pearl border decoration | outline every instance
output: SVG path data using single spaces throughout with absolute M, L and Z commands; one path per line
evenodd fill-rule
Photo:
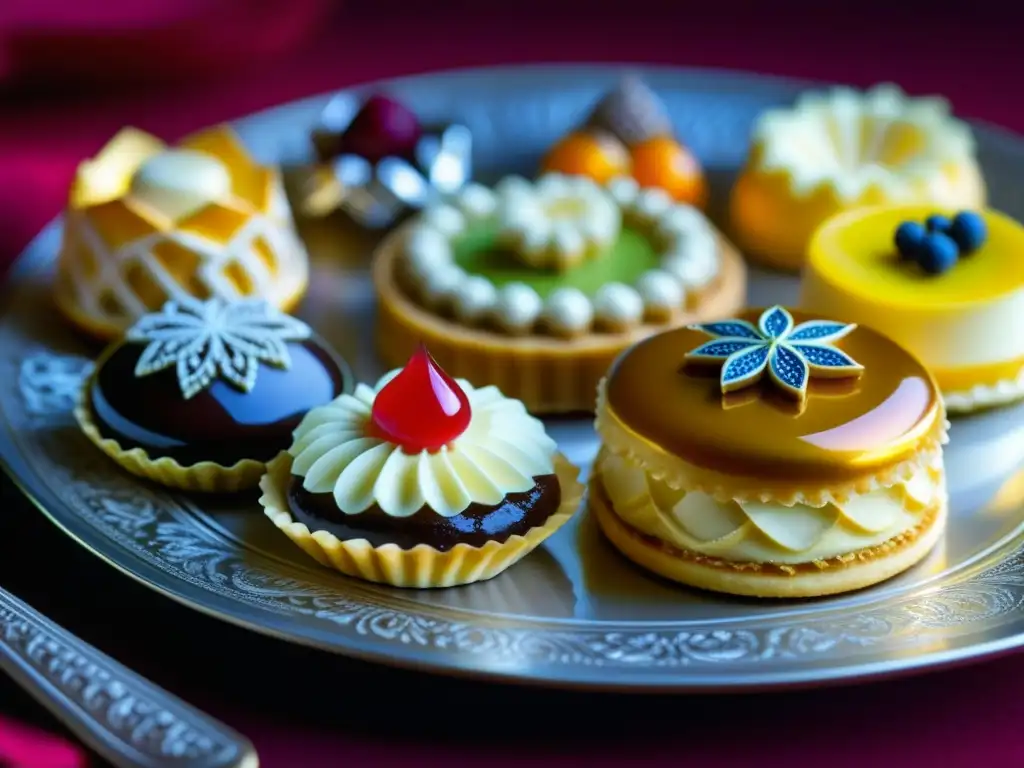
M 510 335 L 542 334 L 573 338 L 594 331 L 621 332 L 646 323 L 665 323 L 686 306 L 688 292 L 704 289 L 718 274 L 721 264 L 716 234 L 704 215 L 691 206 L 674 202 L 661 188 L 641 189 L 631 177 L 611 179 L 604 187 L 584 177 L 547 174 L 534 183 L 513 175 L 505 178 L 492 190 L 478 184 L 469 184 L 445 203 L 433 206 L 421 213 L 403 241 L 401 266 L 414 297 L 432 311 L 452 314 L 460 323 L 471 326 L 493 324 Z M 624 224 L 648 233 L 661 257 L 659 268 L 645 271 L 631 286 L 621 282 L 606 283 L 592 297 L 569 285 L 555 290 L 544 299 L 526 283 L 510 283 L 499 288 L 483 275 L 467 273 L 455 263 L 452 242 L 473 225 L 496 225 L 503 206 L 515 203 L 515 198 L 560 184 L 572 192 L 573 201 L 587 198 L 578 189 L 588 185 L 618 207 Z

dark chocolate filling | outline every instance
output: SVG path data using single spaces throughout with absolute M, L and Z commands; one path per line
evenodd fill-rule
M 558 509 L 561 502 L 561 491 L 557 476 L 551 474 L 535 477 L 535 486 L 526 492 L 508 494 L 502 502 L 495 506 L 472 504 L 460 514 L 445 518 L 425 506 L 409 517 L 399 518 L 388 515 L 375 505 L 361 513 L 349 515 L 339 510 L 332 493 L 311 493 L 302 488 L 302 478 L 292 475 L 287 492 L 289 510 L 295 520 L 303 523 L 312 531 L 325 530 L 342 540 L 365 538 L 373 547 L 393 543 L 406 550 L 420 544 L 426 544 L 440 551 L 448 551 L 461 542 L 478 548 L 491 539 L 502 543 L 512 536 L 544 524 Z
M 292 362 L 288 370 L 260 363 L 254 388 L 247 393 L 219 377 L 188 400 L 182 396 L 174 366 L 152 374 L 136 378 L 134 370 L 145 344 L 122 344 L 100 363 L 89 390 L 89 405 L 101 436 L 116 440 L 124 451 L 140 447 L 152 458 L 169 457 L 186 466 L 207 460 L 228 467 L 243 459 L 267 461 L 290 445 L 292 433 L 308 410 L 327 403 L 351 388 L 351 375 L 322 342 L 311 339 L 286 344 Z

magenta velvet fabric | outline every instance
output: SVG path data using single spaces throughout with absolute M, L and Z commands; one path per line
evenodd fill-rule
M 95 151 L 121 124 L 130 123 L 170 139 L 203 125 L 351 83 L 433 69 L 521 62 L 580 61 L 644 62 L 732 68 L 863 84 L 892 79 L 914 93 L 939 92 L 949 96 L 958 112 L 1024 132 L 1024 102 L 1019 98 L 1020 46 L 1009 30 L 1020 22 L 1003 11 L 936 4 L 936 10 L 878 2 L 764 3 L 635 0 L 620 4 L 519 0 L 515 3 L 409 3 L 392 0 L 339 4 L 314 0 L 66 3 L 10 0 L 0 3 L 0 257 L 5 265 L 60 208 L 76 162 Z M 1024 766 L 1024 656 L 903 681 L 837 690 L 731 699 L 583 697 L 472 685 L 378 669 L 301 651 L 216 624 L 132 585 L 64 540 L 6 485 L 4 497 L 15 511 L 1 524 L 63 552 L 43 585 L 22 575 L 39 564 L 24 552 L 0 567 L 0 578 L 21 585 L 24 597 L 126 662 L 207 708 L 254 739 L 265 766 L 290 768 L 344 765 L 505 766 L 544 756 L 564 766 L 661 765 L 724 766 L 882 765 Z M 154 626 L 175 624 L 173 646 L 158 628 L 141 630 L 103 600 L 60 598 L 59 580 L 82 577 L 110 591 L 122 590 Z M 231 670 L 232 651 L 220 644 L 248 643 L 271 664 L 289 664 L 307 684 L 255 669 Z M 394 708 L 376 714 L 359 711 L 357 691 L 382 684 L 393 689 Z M 582 731 L 569 710 L 594 723 Z M 14 690 L 2 688 L 0 712 Z

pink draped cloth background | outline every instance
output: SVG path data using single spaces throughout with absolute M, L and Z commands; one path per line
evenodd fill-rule
M 1024 107 L 1017 82 L 1024 56 L 1010 31 L 1020 21 L 1008 10 L 896 8 L 877 0 L 823 2 L 818 9 L 782 0 L 769 4 L 640 0 L 608 6 L 571 0 L 522 0 L 505 6 L 477 3 L 412 3 L 393 0 L 343 4 L 324 0 L 107 0 L 101 3 L 9 0 L 0 3 L 0 265 L 5 266 L 44 224 L 60 211 L 74 167 L 126 122 L 172 139 L 192 129 L 300 97 L 372 79 L 436 69 L 519 62 L 588 61 L 639 62 L 734 68 L 866 85 L 892 79 L 912 92 L 947 94 L 959 113 L 1024 131 Z M 211 696 L 201 681 L 159 670 L 176 664 L 162 651 L 166 666 L 153 666 L 154 648 L 124 641 L 117 627 L 81 620 L 68 626 L 170 688 L 189 696 L 253 738 L 266 766 L 376 765 L 394 760 L 419 765 L 507 765 L 556 753 L 561 765 L 616 765 L 627 757 L 639 764 L 842 766 L 913 764 L 927 760 L 950 766 L 1024 765 L 1024 658 L 1016 657 L 914 680 L 852 689 L 733 700 L 665 699 L 642 705 L 604 697 L 573 700 L 610 725 L 559 743 L 557 729 L 547 728 L 544 742 L 520 738 L 516 718 L 498 722 L 479 716 L 499 749 L 475 737 L 462 740 L 455 725 L 403 739 L 410 724 L 392 713 L 393 732 L 373 735 L 347 721 L 302 723 L 276 717 L 277 709 L 302 709 L 305 702 L 267 701 L 222 690 Z M 54 768 L 79 764 L 82 758 L 49 741 L 27 762 L 4 750 L 24 750 L 33 733 L 0 722 L 0 763 L 42 766 L 52 755 Z M 384 684 L 462 696 L 463 685 L 352 665 L 340 677 L 353 686 Z M 242 631 L 222 628 L 133 586 L 121 586 L 163 622 L 167 615 L 205 637 L 225 635 L 237 641 Z M 48 546 L 63 547 L 94 579 L 120 585 L 122 578 L 77 552 L 23 503 L 14 526 L 30 526 Z M 463 714 L 510 701 L 532 709 L 530 694 L 478 687 L 457 706 Z M 203 654 L 182 640 L 182 665 Z M 4 579 L 22 573 L 16 557 Z M 246 641 L 277 649 L 269 640 Z

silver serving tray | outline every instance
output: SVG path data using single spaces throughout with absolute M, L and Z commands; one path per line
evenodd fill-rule
M 401 591 L 354 581 L 316 565 L 281 535 L 260 512 L 255 493 L 224 501 L 190 497 L 139 482 L 118 469 L 77 431 L 71 416 L 72 396 L 94 353 L 58 319 L 48 299 L 59 230 L 55 222 L 24 251 L 11 274 L 0 329 L 1 458 L 24 490 L 53 521 L 81 544 L 127 574 L 186 605 L 259 632 L 324 650 L 418 669 L 561 686 L 652 690 L 764 688 L 874 677 L 975 659 L 1024 645 L 1024 407 L 1013 407 L 955 421 L 947 458 L 953 508 L 947 538 L 923 564 L 884 585 L 846 596 L 812 601 L 757 603 L 678 588 L 636 569 L 603 542 L 587 514 L 580 514 L 539 551 L 491 582 L 441 591 Z M 531 173 L 544 149 L 623 71 L 618 67 L 545 66 L 465 71 L 394 80 L 387 87 L 428 121 L 458 120 L 474 132 L 475 166 L 485 180 L 510 171 Z M 744 154 L 751 121 L 764 108 L 790 101 L 802 84 L 742 74 L 658 68 L 638 70 L 667 101 L 680 135 L 708 166 L 719 201 Z M 371 343 L 374 308 L 364 253 L 370 241 L 322 230 L 306 232 L 315 252 L 316 274 L 302 314 L 351 361 L 364 380 L 381 374 Z M 262 160 L 297 163 L 308 160 L 307 134 L 327 100 L 326 96 L 275 108 L 238 122 L 243 138 Z M 1024 139 L 979 125 L 977 134 L 994 206 L 1024 220 Z M 597 449 L 594 432 L 588 420 L 552 420 L 549 427 L 570 459 L 586 467 Z M 753 271 L 752 304 L 793 301 L 795 279 Z M 362 252 L 341 256 L 342 245 Z

